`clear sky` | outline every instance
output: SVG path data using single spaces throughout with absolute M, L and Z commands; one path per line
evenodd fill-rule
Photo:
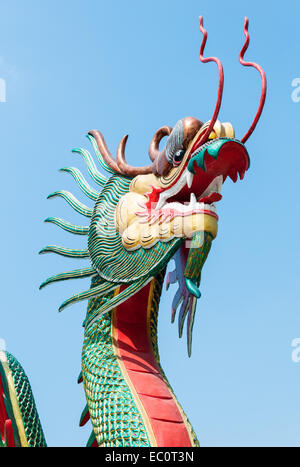
M 257 71 L 238 65 L 238 54 L 244 41 L 243 22 L 245 14 L 249 17 L 251 42 L 245 58 L 259 62 L 267 72 L 268 90 L 266 106 L 256 131 L 247 143 L 252 165 L 244 180 L 235 184 L 228 180 L 223 188 L 223 199 L 219 205 L 219 231 L 204 269 L 195 325 L 192 358 L 187 357 L 185 336 L 179 341 L 176 326 L 170 324 L 170 304 L 175 288 L 163 293 L 159 323 L 159 345 L 163 367 L 203 446 L 300 446 L 300 363 L 292 360 L 292 340 L 300 337 L 299 281 L 299 160 L 300 104 L 292 100 L 292 80 L 300 76 L 300 55 L 299 2 L 228 1 L 224 2 L 163 0 L 140 1 L 68 0 L 2 0 L 0 4 L 0 78 L 6 82 L 6 102 L 0 102 L 1 212 L 1 305 L 0 338 L 23 365 L 30 379 L 49 446 L 81 446 L 86 443 L 92 427 L 78 428 L 79 417 L 85 404 L 83 389 L 76 381 L 79 370 L 86 303 L 81 303 L 57 314 L 57 308 L 64 299 L 88 287 L 88 280 L 57 284 L 40 291 L 37 286 L 48 276 L 78 267 L 78 261 L 51 255 L 38 256 L 38 250 L 49 243 L 84 248 L 84 239 L 42 222 L 48 216 L 59 216 L 79 224 L 83 220 L 62 199 L 46 200 L 47 195 L 57 189 L 67 189 L 86 202 L 70 176 L 56 171 L 63 166 L 75 166 L 87 174 L 80 156 L 70 154 L 73 147 L 90 147 L 85 135 L 92 128 L 101 129 L 113 153 L 124 133 L 130 134 L 126 156 L 133 165 L 144 165 L 148 162 L 147 149 L 155 129 L 165 124 L 173 126 L 179 118 L 190 115 L 205 121 L 211 117 L 217 93 L 217 73 L 215 64 L 201 64 L 198 57 L 201 35 L 198 29 L 198 16 L 203 15 L 208 34 L 206 55 L 217 55 L 223 61 L 225 77 L 223 103 L 219 120 L 233 122 L 237 137 L 242 137 L 250 125 L 258 106 L 260 83 Z

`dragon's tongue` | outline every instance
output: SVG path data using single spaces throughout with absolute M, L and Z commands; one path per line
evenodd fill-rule
M 222 199 L 222 195 L 216 192 L 214 192 L 207 196 L 205 196 L 199 199 L 198 202 L 202 202 L 206 204 L 210 204 L 214 202 L 220 201 Z

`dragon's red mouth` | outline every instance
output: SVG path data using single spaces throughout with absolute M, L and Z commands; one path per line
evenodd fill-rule
M 204 156 L 201 160 L 201 165 L 197 156 L 191 156 L 190 161 L 186 169 L 186 175 L 187 182 L 174 196 L 169 199 L 170 202 L 174 201 L 185 202 L 189 199 L 190 192 L 194 193 L 198 200 L 209 204 L 218 201 L 222 198 L 219 194 L 221 190 L 209 190 L 213 182 L 217 178 L 222 179 L 223 184 L 228 176 L 235 183 L 238 179 L 242 180 L 249 165 L 249 158 L 244 146 L 235 140 L 228 140 L 219 150 L 217 157 L 212 156 L 205 148 L 201 151 L 201 147 L 198 153 L 199 154 L 205 150 Z M 206 147 L 209 149 L 209 145 Z
M 231 178 L 234 183 L 237 181 L 238 177 L 242 180 L 249 165 L 249 160 L 247 152 L 244 146 L 238 140 L 221 138 L 218 140 L 210 141 L 197 150 L 188 160 L 185 168 L 181 173 L 176 182 L 169 188 L 165 190 L 153 188 L 152 192 L 148 194 L 148 201 L 146 207 L 148 214 L 148 218 L 162 219 L 171 218 L 179 215 L 184 216 L 201 213 L 207 214 L 217 218 L 216 209 L 216 203 L 222 199 L 221 188 L 227 177 Z M 213 144 L 220 145 L 216 154 L 211 155 L 209 151 Z
M 223 180 L 222 176 L 219 176 L 212 180 L 212 181 L 205 191 L 197 198 L 195 194 L 191 191 L 186 193 L 185 187 L 180 191 L 179 196 L 176 195 L 166 199 L 162 202 L 160 197 L 160 193 L 153 186 L 153 191 L 148 196 L 148 201 L 145 206 L 141 204 L 142 210 L 136 214 L 144 218 L 144 221 L 140 222 L 150 222 L 151 224 L 157 221 L 161 223 L 167 220 L 171 220 L 175 217 L 184 217 L 195 214 L 206 214 L 211 216 L 218 220 L 218 217 L 216 213 L 216 202 L 222 199 L 221 190 Z M 184 199 L 180 198 L 181 192 L 184 192 Z M 165 197 L 167 192 L 162 192 Z M 186 199 L 188 195 L 190 199 Z
M 202 202 L 206 204 L 211 204 L 219 201 L 222 199 L 222 195 L 221 194 L 216 192 L 213 192 L 207 196 L 204 196 L 199 199 L 199 202 Z

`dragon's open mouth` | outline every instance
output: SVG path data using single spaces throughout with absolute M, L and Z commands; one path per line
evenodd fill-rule
M 182 174 L 170 188 L 159 193 L 157 202 L 155 202 L 155 197 L 152 192 L 150 198 L 153 203 L 147 203 L 148 214 L 147 219 L 153 222 L 158 220 L 163 221 L 167 219 L 171 219 L 177 216 L 188 216 L 194 214 L 206 214 L 218 219 L 216 212 L 216 203 L 222 199 L 221 190 L 223 184 L 228 176 L 235 182 L 238 178 L 243 179 L 245 172 L 249 166 L 249 158 L 245 147 L 237 140 L 233 138 L 218 138 L 204 144 L 191 155 L 185 169 Z M 145 211 L 138 213 L 138 215 L 145 216 Z
M 187 152 L 180 166 L 171 174 L 170 181 L 151 175 L 138 176 L 133 180 L 129 193 L 120 199 L 117 209 L 116 218 L 116 228 L 122 236 L 123 245 L 128 249 L 132 250 L 140 247 L 149 248 L 159 241 L 166 242 L 175 237 L 191 238 L 195 233 L 200 231 L 209 232 L 213 238 L 217 235 L 217 222 L 216 203 L 222 199 L 221 191 L 222 185 L 228 176 L 236 183 L 238 176 L 242 179 L 249 165 L 249 158 L 245 147 L 241 142 L 233 138 L 222 137 L 213 139 L 202 145 L 193 152 Z M 164 180 L 168 182 L 167 186 L 163 184 Z

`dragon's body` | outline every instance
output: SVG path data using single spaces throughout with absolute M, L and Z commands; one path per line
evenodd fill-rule
M 200 28 L 204 35 L 199 57 L 203 62 L 216 61 L 219 71 L 219 89 L 216 109 L 211 120 L 205 124 L 194 118 L 188 117 L 181 120 L 172 128 L 163 126 L 155 134 L 150 145 L 149 152 L 152 164 L 146 167 L 132 167 L 125 161 L 125 148 L 127 136 L 122 139 L 115 159 L 109 152 L 102 134 L 94 129 L 88 135 L 101 167 L 111 176 L 107 179 L 99 172 L 90 153 L 83 149 L 74 149 L 84 158 L 91 178 L 103 188 L 100 193 L 90 186 L 77 168 L 65 168 L 61 170 L 72 175 L 85 195 L 94 202 L 94 208 L 87 207 L 67 191 L 58 191 L 48 197 L 61 196 L 78 212 L 91 220 L 88 226 L 77 226 L 58 218 L 45 219 L 71 233 L 87 236 L 87 248 L 82 250 L 53 246 L 45 247 L 41 253 L 52 252 L 68 257 L 89 259 L 90 263 L 88 267 L 55 275 L 46 280 L 41 287 L 57 281 L 91 276 L 91 288 L 69 298 L 61 305 L 60 310 L 80 300 L 89 299 L 87 313 L 84 323 L 84 339 L 82 355 L 82 370 L 79 380 L 84 386 L 87 403 L 80 420 L 81 426 L 91 419 L 93 430 L 87 446 L 198 446 L 198 441 L 160 366 L 157 341 L 157 322 L 159 303 L 167 265 L 171 259 L 175 259 L 175 270 L 167 274 L 167 286 L 178 282 L 178 289 L 172 302 L 172 323 L 178 308 L 178 329 L 180 337 L 186 320 L 188 354 L 191 355 L 192 331 L 202 269 L 217 232 L 216 202 L 221 199 L 221 187 L 228 176 L 235 182 L 239 175 L 241 180 L 249 166 L 249 158 L 244 143 L 253 131 L 262 110 L 266 88 L 265 76 L 260 66 L 242 60 L 249 41 L 247 19 L 245 25 L 246 41 L 240 55 L 241 64 L 253 66 L 259 70 L 263 83 L 261 100 L 259 110 L 249 131 L 241 141 L 236 139 L 231 124 L 218 122 L 217 117 L 221 102 L 223 85 L 223 69 L 218 59 L 202 57 L 207 35 L 200 18 Z M 12 356 L 1 352 L 0 360 L 0 430 L 3 445 L 46 445 L 36 411 L 28 380 L 20 366 Z M 168 137 L 164 150 L 159 150 L 159 144 L 164 135 Z
M 159 302 L 164 275 L 162 271 L 137 293 L 127 301 L 113 309 L 112 313 L 106 314 L 99 324 L 95 323 L 86 335 L 83 346 L 82 371 L 87 401 L 87 407 L 82 416 L 82 424 L 86 421 L 90 415 L 98 446 L 194 446 L 197 442 L 191 428 L 168 383 L 164 376 L 159 364 L 156 327 Z M 95 298 L 89 305 L 88 314 L 100 306 L 102 298 Z M 90 443 L 94 442 L 95 437 L 91 437 Z

